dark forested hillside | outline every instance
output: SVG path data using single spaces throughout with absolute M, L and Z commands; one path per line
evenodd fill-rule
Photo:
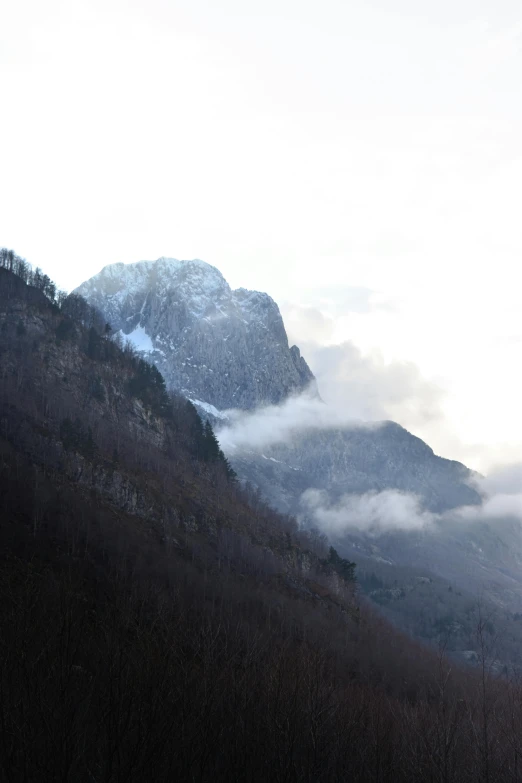
M 331 781 L 455 781 L 522 781 L 522 691 L 515 679 L 497 678 L 491 664 L 494 639 L 488 619 L 479 617 L 476 632 L 481 657 L 476 671 L 453 668 L 444 657 L 414 644 L 375 616 L 356 596 L 352 567 L 316 532 L 301 532 L 292 518 L 280 516 L 262 504 L 257 494 L 239 486 L 208 425 L 203 425 L 193 406 L 181 397 L 166 394 L 162 376 L 113 339 L 98 313 L 79 297 L 66 297 L 12 255 L 2 253 L 0 265 L 0 777 L 11 783 L 41 781 L 116 783 L 144 781 Z

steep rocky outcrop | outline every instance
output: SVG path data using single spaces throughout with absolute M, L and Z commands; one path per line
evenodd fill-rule
M 162 373 L 169 388 L 180 391 L 188 397 L 222 409 L 233 407 L 251 409 L 263 404 L 277 404 L 293 393 L 301 392 L 315 381 L 297 346 L 290 347 L 278 306 L 268 294 L 242 289 L 233 291 L 217 269 L 199 260 L 183 261 L 161 258 L 154 262 L 110 265 L 78 288 L 77 292 L 102 312 L 113 328 L 134 344 Z

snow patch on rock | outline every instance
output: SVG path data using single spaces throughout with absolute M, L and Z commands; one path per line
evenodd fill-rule
M 155 350 L 150 337 L 142 326 L 139 326 L 128 335 L 122 334 L 122 337 L 132 344 L 134 348 L 140 352 L 149 353 Z
M 190 399 L 190 401 L 197 407 L 219 420 L 228 421 L 228 416 L 219 410 L 214 406 L 206 402 L 195 399 Z

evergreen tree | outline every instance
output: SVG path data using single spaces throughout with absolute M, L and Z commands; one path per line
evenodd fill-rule
M 337 572 L 345 581 L 350 582 L 355 581 L 355 572 L 356 564 L 346 559 L 340 557 L 334 546 L 330 546 L 328 563 L 332 565 Z
M 222 456 L 218 441 L 215 435 L 212 427 L 209 421 L 207 420 L 204 426 L 204 460 L 211 462 L 218 462 Z

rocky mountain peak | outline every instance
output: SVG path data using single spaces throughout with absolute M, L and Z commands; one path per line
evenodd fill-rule
M 296 346 L 290 348 L 279 308 L 268 294 L 241 288 L 234 291 L 216 268 L 200 260 L 183 261 L 162 257 L 157 260 L 127 264 L 119 263 L 107 266 L 75 290 L 102 312 L 115 331 L 131 341 L 163 374 L 169 387 L 221 410 L 234 407 L 251 409 L 263 404 L 279 403 L 291 394 L 301 392 L 314 382 L 314 377 Z

